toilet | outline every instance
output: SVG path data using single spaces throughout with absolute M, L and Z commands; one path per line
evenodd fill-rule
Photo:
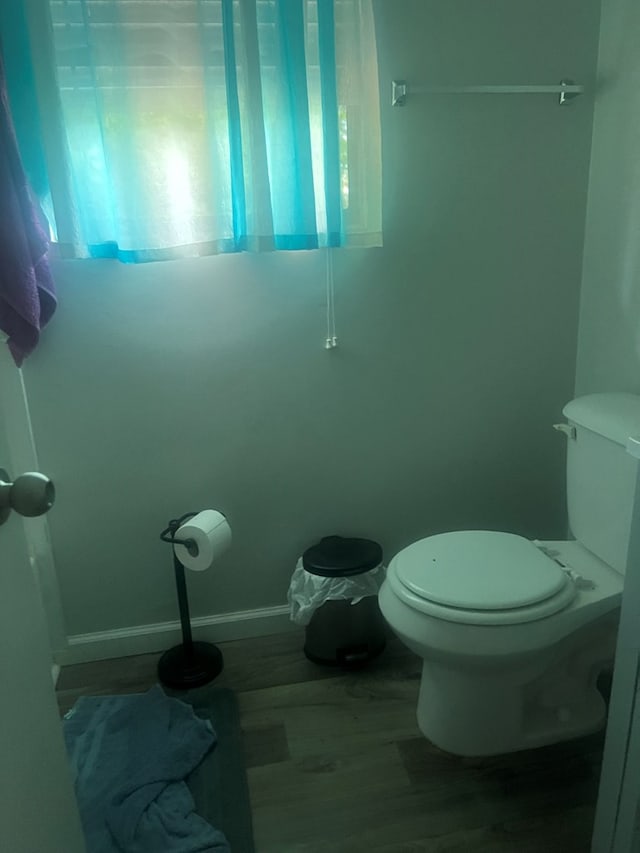
M 532 541 L 512 533 L 477 530 L 446 532 L 419 540 L 400 551 L 391 561 L 379 595 L 380 608 L 392 631 L 423 660 L 417 715 L 418 725 L 426 737 L 443 750 L 463 756 L 485 756 L 532 748 L 584 735 L 602 727 L 606 719 L 606 705 L 596 685 L 599 674 L 613 662 L 639 460 L 626 451 L 629 438 L 640 438 L 640 397 L 628 393 L 586 395 L 569 402 L 562 411 L 567 421 L 554 427 L 567 435 L 567 500 L 571 541 Z

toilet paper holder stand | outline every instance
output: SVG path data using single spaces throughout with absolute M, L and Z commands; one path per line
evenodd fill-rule
M 182 634 L 182 644 L 165 651 L 158 662 L 158 676 L 161 683 L 172 689 L 186 689 L 198 687 L 208 683 L 216 678 L 222 670 L 224 665 L 222 653 L 218 647 L 209 642 L 193 641 L 184 567 L 176 555 L 174 547 L 173 552 L 175 578 Z M 176 534 L 180 526 L 199 513 L 189 512 L 176 519 L 172 519 L 160 535 L 160 540 L 174 545 L 179 544 L 184 545 L 192 556 L 197 556 L 198 547 L 194 540 L 177 538 Z

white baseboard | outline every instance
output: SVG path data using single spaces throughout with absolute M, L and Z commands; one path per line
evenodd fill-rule
M 143 625 L 69 636 L 67 648 L 54 652 L 55 661 L 60 666 L 161 651 L 179 643 L 181 639 L 180 622 L 176 621 Z M 290 621 L 288 605 L 193 618 L 191 622 L 194 639 L 212 642 L 223 642 L 280 633 L 298 628 Z

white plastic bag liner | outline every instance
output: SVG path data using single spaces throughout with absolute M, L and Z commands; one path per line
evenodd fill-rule
M 382 564 L 375 568 L 353 576 L 333 577 L 319 576 L 304 570 L 302 558 L 299 558 L 291 580 L 288 592 L 288 600 L 291 620 L 297 624 L 304 626 L 308 625 L 314 612 L 327 600 L 350 600 L 352 606 L 368 596 L 376 596 L 385 578 L 386 567 Z

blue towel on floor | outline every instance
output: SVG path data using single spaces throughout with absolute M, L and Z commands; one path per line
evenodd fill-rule
M 144 695 L 81 697 L 65 718 L 64 733 L 89 853 L 229 853 L 229 847 L 223 834 L 194 812 L 193 799 L 184 780 L 216 743 L 216 736 L 209 722 L 198 718 L 189 705 L 166 696 L 157 685 Z

